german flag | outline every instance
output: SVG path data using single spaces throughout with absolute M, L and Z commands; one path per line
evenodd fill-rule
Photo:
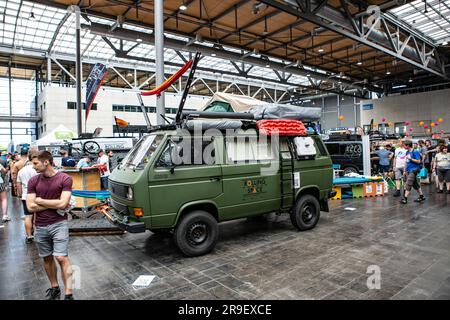
M 118 127 L 122 127 L 123 128 L 128 127 L 129 123 L 126 121 L 116 117 L 114 117 L 116 124 Z

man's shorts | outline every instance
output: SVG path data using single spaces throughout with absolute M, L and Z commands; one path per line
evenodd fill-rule
M 437 175 L 439 179 L 439 182 L 443 182 L 450 183 L 450 169 L 437 169 Z
M 382 173 L 386 173 L 390 171 L 390 166 L 388 165 L 379 165 L 379 172 Z
M 395 180 L 401 180 L 403 177 L 405 168 L 396 168 L 395 171 Z
M 69 234 L 68 221 L 64 220 L 44 227 L 36 226 L 35 233 L 34 235 L 39 254 L 39 256 L 43 258 L 51 255 L 56 256 L 67 256 L 68 252 Z
M 406 180 L 405 185 L 405 189 L 408 191 L 410 191 L 412 187 L 413 188 L 417 190 L 419 190 L 420 186 L 419 182 L 417 180 L 417 176 L 420 170 L 414 170 L 416 171 L 407 172 Z

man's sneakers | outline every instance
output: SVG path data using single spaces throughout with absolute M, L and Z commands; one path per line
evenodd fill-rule
M 403 198 L 400 202 L 402 204 L 407 204 L 407 198 Z
M 2 217 L 2 221 L 5 222 L 7 222 L 11 220 L 9 216 L 5 215 Z
M 26 244 L 30 244 L 33 243 L 34 239 L 34 236 L 27 236 L 26 239 Z
M 440 189 L 436 192 L 439 193 L 443 193 L 444 191 Z
M 396 190 L 394 194 L 393 193 L 393 197 L 399 197 L 401 195 L 400 190 Z
M 66 294 L 64 300 L 74 300 L 74 298 L 72 294 L 68 295 L 69 294 Z
M 426 198 L 422 195 L 421 195 L 416 199 L 413 201 L 416 202 L 420 203 L 424 201 L 425 201 Z
M 50 288 L 46 290 L 46 300 L 60 300 L 61 292 L 60 288 L 58 287 L 54 288 Z

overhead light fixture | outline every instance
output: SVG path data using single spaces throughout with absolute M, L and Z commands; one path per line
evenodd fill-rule
M 137 38 L 136 41 L 138 42 L 142 42 L 142 39 L 141 38 Z
M 358 65 L 362 65 L 362 61 L 358 61 L 357 64 Z
M 318 52 L 320 52 L 320 53 L 324 51 L 325 50 L 321 47 L 319 47 Z
M 311 75 L 309 73 L 305 76 L 310 77 Z
M 268 63 L 266 63 L 265 67 L 268 68 L 270 67 L 270 64 Z
M 413 82 L 413 79 L 410 78 L 408 81 L 409 83 Z
M 179 6 L 179 10 L 183 11 L 187 10 L 187 6 L 185 4 L 183 0 L 183 4 Z
M 212 58 L 213 57 L 216 57 L 216 53 L 212 52 L 214 53 L 211 53 Z
M 386 73 L 386 75 L 390 75 L 392 73 L 388 70 Z
M 444 46 L 448 45 L 448 41 L 445 41 L 441 44 Z

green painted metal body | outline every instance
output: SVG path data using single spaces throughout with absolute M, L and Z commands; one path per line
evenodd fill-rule
M 133 191 L 133 200 L 128 200 L 124 197 L 120 197 L 111 190 L 111 200 L 116 213 L 116 217 L 123 218 L 115 207 L 114 203 L 128 208 L 129 212 L 127 220 L 134 222 L 144 222 L 147 229 L 170 228 L 175 227 L 181 215 L 194 206 L 205 208 L 216 217 L 219 222 L 229 220 L 258 215 L 280 210 L 280 171 L 262 174 L 261 168 L 276 167 L 280 166 L 278 160 L 249 164 L 227 164 L 224 137 L 220 136 L 214 137 L 213 142 L 215 146 L 216 164 L 212 165 L 189 165 L 177 166 L 172 173 L 169 167 L 159 167 L 157 161 L 171 137 L 175 136 L 177 131 L 162 131 L 151 134 L 159 134 L 163 135 L 161 143 L 144 168 L 134 169 L 119 167 L 112 172 L 109 180 L 117 185 L 130 186 Z M 294 172 L 300 172 L 300 187 L 295 190 L 296 199 L 300 194 L 307 193 L 315 195 L 322 203 L 326 203 L 332 187 L 333 172 L 331 160 L 325 148 L 322 148 L 322 155 L 316 145 L 317 155 L 314 160 L 294 160 Z M 143 208 L 144 217 L 136 218 L 133 213 L 133 208 Z M 319 136 L 312 136 L 317 143 L 322 143 Z

